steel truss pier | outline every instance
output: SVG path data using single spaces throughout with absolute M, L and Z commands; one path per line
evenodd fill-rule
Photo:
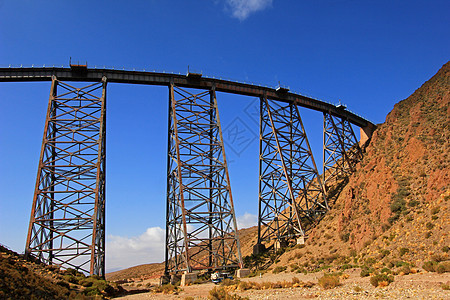
M 327 199 L 324 190 L 312 153 L 300 115 L 297 105 L 293 103 L 285 103 L 268 99 L 263 96 L 260 103 L 260 160 L 258 244 L 274 240 L 281 246 L 296 238 L 304 236 L 305 232 L 309 225 L 313 224 L 319 215 L 323 215 L 328 209 Z
M 106 94 L 106 77 L 99 83 L 93 83 L 80 88 L 76 88 L 53 77 L 46 118 L 38 171 L 26 246 L 26 255 L 32 256 L 47 264 L 56 264 L 66 268 L 74 268 L 80 271 L 103 276 L 105 272 L 105 198 Z
M 342 117 L 337 117 L 327 113 L 323 114 L 324 120 L 323 151 L 323 167 L 324 183 L 327 189 L 335 185 L 341 180 L 347 178 L 350 174 L 354 172 L 356 165 L 362 158 L 363 154 L 353 130 L 350 122 L 346 119 Z
M 186 271 L 235 267 L 242 267 L 242 260 L 228 172 L 217 104 L 215 90 L 203 91 L 180 88 L 171 83 L 169 89 L 169 117 L 167 194 L 166 243 L 166 253 L 165 274 L 171 274 Z

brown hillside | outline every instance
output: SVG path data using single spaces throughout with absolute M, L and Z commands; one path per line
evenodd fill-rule
M 359 263 L 371 258 L 383 265 L 395 259 L 402 260 L 421 266 L 424 260 L 435 259 L 448 260 L 450 199 L 449 121 L 450 111 L 450 61 L 441 68 L 439 72 L 406 99 L 397 103 L 387 117 L 385 123 L 381 124 L 375 132 L 362 160 L 330 212 L 312 232 L 305 248 L 284 253 L 279 264 L 291 264 L 294 257 L 298 263 L 317 262 L 315 263 L 349 262 L 348 255 L 361 251 Z
M 164 269 L 164 262 L 160 263 L 146 264 L 132 267 L 114 272 L 108 273 L 106 275 L 106 279 L 112 281 L 125 280 L 129 280 L 133 281 L 140 280 L 152 279 L 157 278 L 163 275 Z M 242 256 L 246 256 L 251 254 L 253 245 L 257 242 L 257 226 L 254 227 L 242 229 L 238 231 L 241 245 L 241 250 Z
M 73 269 L 63 270 L 56 266 L 48 266 L 31 259 L 27 259 L 1 245 L 0 246 L 0 299 L 104 299 L 108 299 L 114 296 L 125 295 L 126 293 L 123 289 L 115 284 L 111 284 L 97 276 L 87 277 Z

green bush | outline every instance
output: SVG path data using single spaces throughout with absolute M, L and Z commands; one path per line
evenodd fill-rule
M 361 269 L 360 276 L 362 277 L 366 277 L 370 275 L 370 274 L 374 272 L 374 269 L 370 267 L 366 266 L 363 266 Z
M 348 242 L 350 237 L 350 233 L 344 233 L 346 234 L 341 234 L 340 237 L 343 242 Z
M 374 258 L 370 257 L 372 258 L 367 258 L 365 261 L 368 266 L 373 266 L 371 265 L 375 264 L 376 261 L 375 258 Z
M 450 272 L 450 261 L 444 261 L 446 262 L 442 262 L 438 264 L 436 268 L 436 272 L 441 274 L 443 273 Z
M 390 251 L 386 249 L 383 249 L 379 251 L 381 255 L 382 259 L 383 258 L 390 254 Z
M 428 261 L 424 263 L 422 267 L 423 267 L 423 269 L 429 272 L 435 272 L 438 264 L 436 261 Z
M 272 273 L 277 274 L 286 270 L 288 268 L 285 266 L 278 266 L 274 268 L 272 272 Z
M 70 283 L 77 284 L 78 284 L 78 280 L 77 277 L 76 277 L 72 275 L 65 275 L 63 276 L 64 280 L 65 280 Z
M 394 198 L 393 201 L 390 206 L 391 211 L 394 213 L 402 212 L 405 208 L 406 201 L 404 199 L 400 198 Z
M 410 266 L 409 265 L 405 265 L 401 267 L 398 271 L 398 273 L 402 272 L 403 273 L 406 275 L 410 274 L 411 270 Z
M 370 279 L 370 283 L 375 287 L 382 286 L 386 286 L 393 282 L 394 281 L 394 277 L 393 275 L 381 274 L 377 274 L 379 275 L 372 276 Z
M 402 256 L 406 254 L 407 253 L 409 253 L 409 249 L 407 248 L 403 248 L 403 247 L 399 249 L 399 255 Z
M 417 206 L 420 202 L 414 199 L 413 199 L 408 202 L 408 206 L 413 207 Z
M 101 294 L 100 290 L 96 287 L 89 287 L 84 290 L 84 294 L 87 296 L 90 296 L 101 295 Z
M 93 284 L 93 282 L 89 280 L 83 280 L 78 283 L 84 287 L 91 287 Z
M 56 283 L 56 284 L 66 288 L 70 288 L 70 284 L 63 280 L 61 280 Z

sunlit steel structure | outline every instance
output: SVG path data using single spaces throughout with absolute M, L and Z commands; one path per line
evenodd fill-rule
M 169 120 L 168 165 L 166 243 L 166 249 L 165 272 L 174 274 L 183 271 L 191 272 L 195 270 L 242 267 L 242 259 L 240 251 L 236 219 L 234 210 L 217 103 L 214 89 L 207 91 L 187 89 L 178 87 L 171 84 L 169 88 Z
M 171 274 L 196 270 L 242 267 L 242 260 L 216 97 L 216 91 L 255 97 L 261 99 L 260 132 L 260 170 L 258 244 L 275 241 L 280 244 L 305 235 L 305 231 L 313 226 L 328 209 L 327 190 L 340 175 L 351 172 L 362 155 L 351 126 L 358 125 L 369 139 L 376 126 L 364 118 L 341 107 L 302 95 L 289 92 L 287 88 L 273 88 L 206 77 L 191 72 L 186 75 L 154 72 L 89 68 L 85 65 L 72 65 L 68 68 L 60 67 L 0 68 L 0 82 L 52 81 L 26 248 L 26 254 L 44 262 L 103 276 L 105 270 L 106 83 L 126 83 L 165 86 L 169 87 L 169 109 L 167 182 L 166 257 L 165 274 Z M 300 116 L 299 106 L 324 113 L 324 174 L 319 176 Z
M 329 113 L 323 113 L 324 124 L 323 149 L 323 171 L 324 183 L 327 189 L 332 186 L 338 181 L 347 177 L 354 172 L 357 163 L 362 159 L 363 153 L 350 122 L 346 118 L 333 115 Z
M 291 241 L 305 235 L 305 226 L 314 223 L 318 215 L 324 214 L 328 209 L 326 195 L 312 153 L 300 115 L 298 107 L 295 103 L 286 103 L 261 97 L 260 124 L 260 163 L 258 244 L 274 240 L 280 245 L 287 244 Z
M 53 75 L 40 159 L 25 252 L 48 264 L 56 264 L 66 268 L 73 268 L 87 273 L 104 275 L 105 235 L 105 207 L 106 117 L 106 77 L 100 82 L 78 88 L 60 81 Z

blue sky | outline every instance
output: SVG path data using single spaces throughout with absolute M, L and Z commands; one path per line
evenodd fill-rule
M 0 66 L 68 65 L 69 57 L 92 66 L 153 70 L 186 73 L 188 66 L 206 75 L 273 86 L 280 83 L 295 91 L 334 103 L 340 100 L 351 110 L 377 123 L 383 122 L 395 103 L 407 97 L 449 60 L 450 54 L 450 1 L 320 0 L 313 1 L 249 0 L 87 1 L 62 1 L 0 0 Z M 147 262 L 161 261 L 165 218 L 167 127 L 167 88 L 110 84 L 108 88 L 107 147 L 107 271 Z M 50 84 L 43 83 L 0 83 L 0 223 L 0 242 L 19 252 L 23 252 L 29 219 Z M 222 125 L 225 130 L 237 122 L 247 126 L 248 147 L 235 149 L 232 139 L 224 132 L 236 212 L 242 226 L 254 224 L 257 212 L 258 162 L 257 124 L 250 112 L 257 103 L 255 98 L 218 94 Z M 317 160 L 321 162 L 322 121 L 320 113 L 300 110 Z

